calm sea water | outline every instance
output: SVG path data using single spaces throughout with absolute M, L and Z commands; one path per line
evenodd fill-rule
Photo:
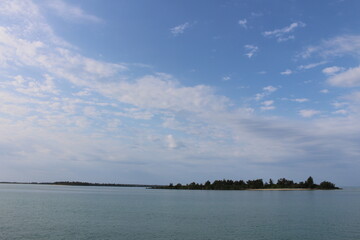
M 44 239 L 48 240 L 67 239 L 122 239 L 131 240 L 139 239 L 143 240 L 160 239 L 169 240 L 202 239 L 285 240 L 304 240 L 308 239 L 321 240 L 356 240 L 360 239 L 360 188 L 349 188 L 338 191 L 219 191 L 153 190 L 142 188 L 82 187 L 72 186 L 16 185 L 0 184 L 0 239 Z

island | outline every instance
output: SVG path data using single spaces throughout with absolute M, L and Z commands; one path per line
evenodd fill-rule
M 175 185 L 171 183 L 168 185 L 160 185 L 138 184 L 128 184 L 106 183 L 96 183 L 76 181 L 67 181 L 45 182 L 0 182 L 0 184 L 30 184 L 53 185 L 78 186 L 86 186 L 109 187 L 143 187 L 149 189 L 161 189 L 206 190 L 331 190 L 342 189 L 335 186 L 335 184 L 328 181 L 324 181 L 319 184 L 315 184 L 313 178 L 310 176 L 306 181 L 297 183 L 291 180 L 288 180 L 284 178 L 280 178 L 275 184 L 272 179 L 264 183 L 263 179 L 250 180 L 246 181 L 240 180 L 236 181 L 230 180 L 216 180 L 213 182 L 207 181 L 203 184 L 193 182 L 189 184 L 183 185 L 179 183 Z
M 155 188 L 160 187 L 165 185 L 158 185 L 138 184 L 127 184 L 107 183 L 96 183 L 77 181 L 66 181 L 46 182 L 11 182 L 1 181 L 0 184 L 22 184 L 41 185 L 55 185 L 74 186 L 88 186 L 107 187 L 130 187 Z
M 319 184 L 315 184 L 313 178 L 310 176 L 306 181 L 302 181 L 298 183 L 294 182 L 294 181 L 283 178 L 279 178 L 275 184 L 272 179 L 264 183 L 263 179 L 250 180 L 246 181 L 240 180 L 236 181 L 232 180 L 216 180 L 211 183 L 210 181 L 206 181 L 204 184 L 198 183 L 193 182 L 189 184 L 183 185 L 179 183 L 175 185 L 171 183 L 166 186 L 155 186 L 151 188 L 158 189 L 164 189 L 203 190 L 335 190 L 340 188 L 335 186 L 335 184 L 328 181 L 324 181 Z

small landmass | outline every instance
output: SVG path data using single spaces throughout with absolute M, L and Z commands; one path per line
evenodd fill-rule
M 175 185 L 171 183 L 167 186 L 157 186 L 152 188 L 161 189 L 175 189 L 198 190 L 335 190 L 340 188 L 335 186 L 335 184 L 328 181 L 324 181 L 319 184 L 315 184 L 311 175 L 307 180 L 297 183 L 291 180 L 283 178 L 278 179 L 275 184 L 271 178 L 269 182 L 265 182 L 261 179 L 251 180 L 246 181 L 241 180 L 237 181 L 229 180 L 216 180 L 213 182 L 208 181 L 203 184 L 193 182 L 189 184 L 183 185 L 179 183 Z
M 54 185 L 79 186 L 88 186 L 111 187 L 143 187 L 151 189 L 175 189 L 198 190 L 330 190 L 341 189 L 335 186 L 335 184 L 328 181 L 324 181 L 319 184 L 315 184 L 311 175 L 306 181 L 297 183 L 291 180 L 288 180 L 284 178 L 280 178 L 275 184 L 271 178 L 269 182 L 265 182 L 261 179 L 251 180 L 246 181 L 241 180 L 237 181 L 229 180 L 216 180 L 213 182 L 208 181 L 203 184 L 193 182 L 189 184 L 183 185 L 179 183 L 175 185 L 171 183 L 168 185 L 160 185 L 138 184 L 127 184 L 105 183 L 95 183 L 76 181 L 68 181 L 46 182 L 0 182 L 0 184 L 31 184 Z
M 115 187 L 160 187 L 156 185 L 137 184 L 125 184 L 107 183 L 91 183 L 87 182 L 71 181 L 57 181 L 59 182 L 54 182 L 50 184 L 53 185 L 60 185 L 79 186 L 96 186 Z
M 126 184 L 106 183 L 95 183 L 76 181 L 58 181 L 54 182 L 0 182 L 0 184 L 30 184 L 49 185 L 57 185 L 76 186 L 91 186 L 110 187 L 140 187 L 153 188 L 160 187 L 160 185 L 137 184 Z

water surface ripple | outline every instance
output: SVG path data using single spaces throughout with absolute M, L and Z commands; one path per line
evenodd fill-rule
M 347 188 L 337 191 L 202 191 L 180 190 L 153 190 L 141 188 L 92 187 L 36 185 L 22 185 L 0 184 L 0 239 L 4 240 L 11 239 L 57 240 L 62 239 L 102 239 L 107 240 L 120 239 L 133 240 L 137 239 L 190 240 L 216 240 L 223 239 L 258 240 L 350 240 L 360 239 L 360 188 Z

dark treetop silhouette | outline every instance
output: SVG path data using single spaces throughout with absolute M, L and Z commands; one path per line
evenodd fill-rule
M 321 182 L 319 185 L 314 183 L 313 179 L 311 176 L 304 182 L 295 183 L 294 181 L 283 178 L 278 179 L 277 183 L 274 183 L 272 179 L 264 183 L 262 179 L 251 180 L 245 181 L 241 180 L 237 181 L 229 180 L 215 180 L 212 184 L 209 180 L 203 184 L 193 182 L 189 184 L 183 185 L 179 183 L 175 185 L 171 183 L 167 186 L 157 186 L 152 188 L 163 189 L 178 189 L 201 190 L 241 190 L 264 189 L 297 189 L 320 190 L 329 190 L 340 189 L 330 182 L 326 181 Z

